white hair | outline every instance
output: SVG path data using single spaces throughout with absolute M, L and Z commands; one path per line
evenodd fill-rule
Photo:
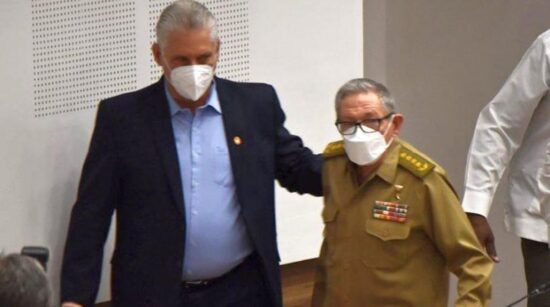
M 197 1 L 189 0 L 177 0 L 163 10 L 156 25 L 157 42 L 161 47 L 165 45 L 169 33 L 176 30 L 185 30 L 205 28 L 205 27 L 209 29 L 211 38 L 213 42 L 217 42 L 219 40 L 216 20 L 212 13 L 203 5 Z
M 373 93 L 377 95 L 382 103 L 385 109 L 389 112 L 395 112 L 396 106 L 395 101 L 393 97 L 387 88 L 382 84 L 370 79 L 366 78 L 356 78 L 358 79 L 353 79 L 345 83 L 338 91 L 335 98 L 335 107 L 337 112 L 338 112 L 341 102 L 344 98 L 348 96 L 353 94 L 364 93 Z
M 0 306 L 21 307 L 27 306 L 40 307 L 49 307 L 53 306 L 52 294 L 49 282 L 45 273 L 41 266 L 35 259 L 25 256 L 17 254 L 11 254 L 6 256 L 0 255 Z

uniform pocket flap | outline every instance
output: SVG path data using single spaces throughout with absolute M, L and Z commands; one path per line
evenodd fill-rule
M 365 230 L 368 234 L 372 235 L 384 241 L 397 240 L 403 240 L 409 237 L 410 229 L 409 225 L 401 223 L 391 222 L 393 221 L 373 220 L 370 219 L 366 221 Z

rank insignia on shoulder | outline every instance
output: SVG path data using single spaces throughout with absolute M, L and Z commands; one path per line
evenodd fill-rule
M 409 149 L 402 145 L 399 155 L 399 165 L 400 165 L 411 172 L 416 176 L 422 178 L 428 174 L 434 169 L 435 165 L 430 161 L 426 159 L 419 154 Z
M 407 221 L 408 209 L 408 204 L 402 204 L 390 202 L 379 201 L 375 201 L 375 203 L 372 210 L 374 219 L 390 221 L 401 223 L 405 223 Z
M 330 143 L 326 146 L 326 147 L 323 153 L 323 156 L 325 159 L 343 155 L 345 154 L 345 151 L 343 141 L 338 141 Z

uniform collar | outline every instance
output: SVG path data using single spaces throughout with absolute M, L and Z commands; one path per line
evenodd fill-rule
M 369 176 L 361 185 L 367 184 L 376 176 L 380 178 L 390 184 L 393 184 L 396 176 L 399 160 L 399 154 L 401 146 L 400 140 L 396 137 L 385 153 L 382 163 L 379 166 L 374 173 Z M 346 155 L 346 159 L 348 162 L 348 171 L 354 179 L 357 174 L 358 170 L 357 168 L 358 166 L 352 163 Z
M 375 175 L 379 177 L 388 183 L 393 184 L 395 179 L 396 174 L 399 160 L 399 154 L 401 146 L 399 139 L 396 137 L 390 146 L 387 150 L 383 159 L 384 159 L 382 163 L 376 171 Z

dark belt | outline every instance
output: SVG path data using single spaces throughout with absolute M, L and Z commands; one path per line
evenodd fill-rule
M 259 256 L 254 252 L 248 256 L 238 265 L 232 269 L 228 272 L 218 277 L 211 279 L 204 280 L 188 281 L 182 281 L 182 288 L 189 290 L 198 290 L 209 287 L 222 281 L 228 278 L 236 273 L 241 269 L 246 266 L 250 264 Z

